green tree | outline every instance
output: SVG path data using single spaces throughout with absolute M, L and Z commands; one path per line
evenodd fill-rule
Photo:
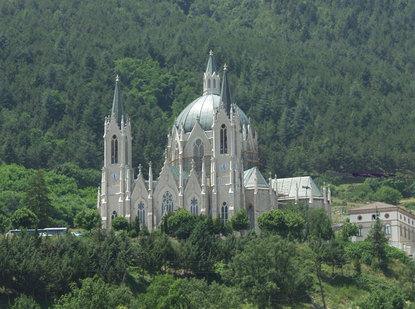
M 118 308 L 118 306 L 128 306 L 132 300 L 133 296 L 129 288 L 124 285 L 114 285 L 106 283 L 99 277 L 95 276 L 96 277 L 83 279 L 82 282 L 81 287 L 77 287 L 73 285 L 70 293 L 61 297 L 55 307 L 58 309 L 63 309 L 101 308 L 107 308 L 109 309 Z
M 245 209 L 241 209 L 235 213 L 230 220 L 230 224 L 232 228 L 234 231 L 238 231 L 240 232 L 249 228 L 249 220 L 247 215 L 247 211 Z
M 323 257 L 323 261 L 330 266 L 332 266 L 332 276 L 334 276 L 335 268 L 342 268 L 346 263 L 346 255 L 344 247 L 343 242 L 340 241 L 336 239 L 332 239 L 326 244 L 324 249 L 325 249 Z
M 371 229 L 367 238 L 371 245 L 371 250 L 373 257 L 372 264 L 375 268 L 379 268 L 385 272 L 388 268 L 388 256 L 386 250 L 387 245 L 388 247 L 388 241 L 385 235 L 383 227 L 381 220 L 377 217 Z
M 185 209 L 182 208 L 175 211 L 164 216 L 161 226 L 164 232 L 172 237 L 176 237 L 180 239 L 187 239 L 190 235 L 195 226 L 198 218 Z
M 50 200 L 48 196 L 48 189 L 45 183 L 44 174 L 42 170 L 38 170 L 33 176 L 29 178 L 24 203 L 27 208 L 33 212 L 37 216 L 39 220 L 38 227 L 42 228 L 46 227 L 50 224 L 51 220 L 52 207 Z
M 27 229 L 30 228 L 35 228 L 38 226 L 39 220 L 36 214 L 31 211 L 30 209 L 26 208 L 20 208 L 14 212 L 10 219 L 12 227 L 16 229 L 23 228 Z
M 136 216 L 132 224 L 130 224 L 130 236 L 133 237 L 137 237 L 139 234 L 141 230 L 141 224 L 139 216 Z
M 267 237 L 254 238 L 247 243 L 243 250 L 237 253 L 233 258 L 225 271 L 224 276 L 227 282 L 240 288 L 245 298 L 262 308 L 265 307 L 274 307 L 285 302 L 293 303 L 305 297 L 311 287 L 311 281 L 309 265 L 296 246 L 288 241 L 277 236 L 269 236 Z
M 3 214 L 0 214 L 0 233 L 5 233 L 3 232 L 7 231 L 10 226 L 10 221 L 8 217 Z
M 258 220 L 258 224 L 261 230 L 269 232 L 275 233 L 283 237 L 288 237 L 296 239 L 302 239 L 305 227 L 305 222 L 304 218 L 300 212 L 293 210 L 289 210 L 275 209 L 264 213 L 259 216 Z
M 136 264 L 145 270 L 152 274 L 157 273 L 161 271 L 163 267 L 173 264 L 172 261 L 177 262 L 178 258 L 170 240 L 166 234 L 155 231 L 148 235 L 139 238 L 139 245 L 135 256 Z
M 183 253 L 186 266 L 198 276 L 203 276 L 207 278 L 214 276 L 213 271 L 213 267 L 219 255 L 217 251 L 218 249 L 218 240 L 215 234 L 215 227 L 211 218 L 205 218 L 197 223 L 193 231 L 185 244 Z
M 99 214 L 98 213 L 95 209 L 83 209 L 76 215 L 74 220 L 75 226 L 88 230 L 91 230 L 100 226 L 101 219 Z
M 374 197 L 376 200 L 387 203 L 397 205 L 399 202 L 402 197 L 402 194 L 397 190 L 393 188 L 386 186 L 382 186 L 375 192 Z
M 359 232 L 359 229 L 357 225 L 353 223 L 351 223 L 349 218 L 347 218 L 343 225 L 338 233 L 338 236 L 341 241 L 346 242 L 350 241 L 350 237 L 355 236 L 357 236 Z
M 26 295 L 22 294 L 14 300 L 13 304 L 10 307 L 10 309 L 41 309 L 40 305 L 32 298 Z

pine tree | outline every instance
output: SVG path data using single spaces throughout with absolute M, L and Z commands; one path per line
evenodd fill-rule
M 388 241 L 385 235 L 381 221 L 379 218 L 377 218 L 368 236 L 368 240 L 370 240 L 373 258 L 372 265 L 384 271 L 386 271 L 388 267 L 388 257 L 386 252 L 386 248 Z
M 279 120 L 277 130 L 279 139 L 284 145 L 288 144 L 291 138 L 291 130 L 289 118 L 289 113 L 287 108 L 284 108 L 283 112 Z
M 50 215 L 51 215 L 52 208 L 50 200 L 48 196 L 48 189 L 45 183 L 43 171 L 39 170 L 29 179 L 25 199 L 25 206 L 33 212 L 37 216 L 39 220 L 38 227 L 41 228 L 48 227 L 51 221 Z

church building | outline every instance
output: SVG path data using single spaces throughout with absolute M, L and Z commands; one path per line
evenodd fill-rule
M 201 96 L 193 101 L 180 113 L 169 132 L 165 151 L 164 164 L 158 177 L 154 177 L 150 161 L 148 165 L 148 179 L 144 178 L 141 165 L 135 178 L 132 162 L 132 140 L 130 119 L 124 114 L 117 76 L 111 115 L 105 118 L 104 133 L 104 160 L 101 185 L 98 195 L 97 206 L 100 212 L 103 228 L 111 228 L 112 220 L 117 216 L 123 216 L 131 223 L 138 217 L 141 225 L 153 231 L 160 224 L 164 215 L 183 207 L 196 216 L 201 214 L 219 218 L 225 223 L 240 209 L 246 209 L 251 228 L 256 228 L 259 214 L 278 206 L 278 186 L 279 182 L 276 178 L 266 181 L 258 168 L 258 136 L 249 119 L 245 114 L 232 100 L 228 79 L 226 64 L 221 73 L 217 69 L 213 53 L 210 52 L 206 69 L 203 75 L 203 91 Z M 327 207 L 328 203 L 325 190 L 323 196 L 318 189 L 309 190 L 309 203 Z M 297 202 L 299 188 L 297 184 Z

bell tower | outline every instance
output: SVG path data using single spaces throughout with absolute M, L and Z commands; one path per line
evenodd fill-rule
M 102 170 L 101 193 L 99 205 L 103 228 L 111 228 L 112 220 L 117 216 L 123 216 L 130 222 L 131 208 L 131 187 L 134 177 L 132 167 L 132 154 L 131 149 L 132 144 L 130 119 L 125 114 L 123 108 L 122 97 L 119 88 L 119 78 L 117 75 L 116 80 L 111 115 L 105 118 L 104 131 L 104 162 Z

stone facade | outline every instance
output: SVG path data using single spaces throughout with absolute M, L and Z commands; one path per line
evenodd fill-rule
M 187 106 L 177 118 L 169 133 L 163 166 L 159 176 L 155 179 L 149 162 L 148 179 L 144 179 L 141 164 L 135 179 L 131 158 L 131 129 L 130 120 L 123 111 L 118 79 L 115 88 L 112 112 L 105 120 L 104 137 L 104 165 L 102 169 L 102 181 L 97 203 L 101 215 L 103 228 L 110 228 L 112 219 L 117 216 L 123 216 L 131 222 L 138 216 L 141 223 L 151 230 L 155 229 L 160 223 L 164 214 L 183 207 L 194 214 L 205 214 L 226 221 L 239 209 L 246 208 L 252 229 L 256 226 L 258 215 L 277 206 L 278 202 L 277 188 L 269 185 L 273 180 L 266 181 L 256 166 L 258 162 L 258 147 L 257 134 L 244 112 L 231 100 L 226 65 L 220 75 L 215 65 L 213 54 L 210 53 L 206 70 L 203 76 L 203 94 Z

